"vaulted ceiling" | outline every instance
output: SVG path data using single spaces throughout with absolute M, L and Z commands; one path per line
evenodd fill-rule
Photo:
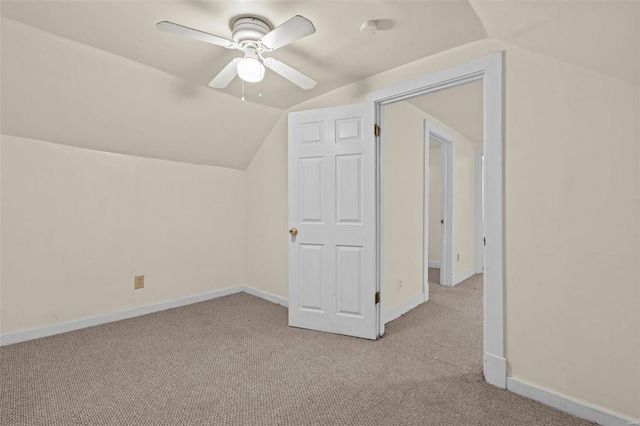
M 481 81 L 475 81 L 443 90 L 412 98 L 407 101 L 414 106 L 440 121 L 450 128 L 454 129 L 475 143 L 481 143 L 483 139 L 483 86 Z
M 2 133 L 114 152 L 244 169 L 285 109 L 329 91 L 444 50 L 489 37 L 494 38 L 636 84 L 640 84 L 640 2 L 587 1 L 311 1 L 132 1 L 1 1 L 2 29 L 1 61 L 2 83 Z M 157 21 L 168 20 L 230 38 L 230 24 L 237 16 L 256 15 L 276 27 L 297 13 L 312 20 L 318 32 L 274 52 L 273 56 L 319 81 L 317 87 L 306 92 L 275 74 L 268 72 L 261 86 L 264 97 L 257 98 L 258 85 L 247 85 L 247 102 L 241 102 L 238 78 L 223 92 L 206 87 L 211 78 L 239 52 L 160 32 L 154 27 Z M 374 34 L 360 34 L 359 27 L 364 20 L 378 20 L 380 30 Z

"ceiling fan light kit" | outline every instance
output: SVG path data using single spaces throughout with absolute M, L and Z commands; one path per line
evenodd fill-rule
M 264 57 L 263 53 L 270 53 L 299 39 L 315 33 L 315 28 L 309 19 L 297 15 L 273 30 L 266 22 L 254 17 L 242 17 L 235 20 L 232 26 L 232 40 L 166 21 L 159 22 L 156 27 L 163 32 L 184 36 L 230 49 L 240 49 L 244 54 L 243 58 L 235 58 L 230 62 L 214 77 L 209 86 L 216 89 L 226 88 L 237 75 L 244 82 L 255 83 L 263 80 L 265 72 L 265 66 L 305 90 L 313 89 L 317 83 L 312 79 L 286 64 L 271 57 Z
M 256 50 L 253 48 L 247 48 L 244 58 L 237 62 L 237 73 L 240 78 L 246 82 L 254 83 L 262 81 L 265 71 L 265 67 L 259 59 Z

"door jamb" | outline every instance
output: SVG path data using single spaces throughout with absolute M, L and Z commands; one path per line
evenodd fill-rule
M 440 261 L 441 275 L 441 285 L 449 287 L 453 286 L 453 255 L 455 251 L 454 246 L 454 219 L 453 215 L 454 209 L 453 203 L 454 183 L 454 136 L 431 123 L 425 119 L 424 124 L 425 159 L 424 172 L 425 177 L 424 184 L 424 199 L 423 210 L 424 214 L 423 237 L 424 241 L 423 290 L 426 302 L 428 298 L 428 245 L 429 231 L 428 227 L 429 189 L 429 144 L 431 137 L 442 145 L 442 194 L 441 213 L 444 220 L 444 227 L 441 237 Z
M 483 81 L 483 148 L 485 156 L 484 180 L 485 184 L 485 260 L 483 310 L 483 329 L 484 374 L 486 382 L 502 388 L 506 388 L 506 379 L 504 295 L 504 176 L 503 139 L 504 135 L 503 60 L 503 51 L 449 68 L 372 92 L 367 95 L 367 102 L 371 104 L 375 112 L 375 124 L 381 123 L 383 106 L 398 101 L 479 80 Z M 377 206 L 376 219 L 378 270 L 376 286 L 384 297 L 381 281 L 381 265 L 382 256 L 381 185 L 380 143 L 376 143 L 377 189 L 376 202 Z M 384 333 L 383 318 L 378 309 L 379 334 Z M 385 130 L 381 129 L 380 136 L 384 135 Z
M 475 149 L 474 154 L 474 195 L 475 199 L 474 206 L 474 228 L 475 238 L 474 242 L 475 246 L 475 274 L 481 274 L 484 270 L 484 247 L 483 240 L 484 236 L 483 205 L 483 174 L 482 170 L 483 166 L 483 149 Z

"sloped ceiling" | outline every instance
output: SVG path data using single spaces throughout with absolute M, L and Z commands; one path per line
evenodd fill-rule
M 4 1 L 0 3 L 2 18 L 2 132 L 99 150 L 244 169 L 283 111 L 294 105 L 375 74 L 472 41 L 492 37 L 640 85 L 639 34 L 640 6 L 639 2 L 475 1 L 207 1 L 78 1 Z M 276 26 L 298 13 L 313 21 L 318 32 L 274 52 L 274 56 L 319 81 L 317 87 L 306 92 L 270 72 L 262 84 L 263 98 L 257 99 L 258 85 L 247 85 L 247 103 L 239 101 L 240 88 L 237 79 L 224 92 L 207 88 L 206 84 L 237 52 L 160 32 L 154 27 L 157 21 L 169 20 L 219 35 L 230 37 L 230 24 L 237 16 L 256 15 Z M 370 36 L 359 33 L 359 26 L 364 20 L 379 20 L 380 31 Z
M 156 22 L 168 20 L 225 37 L 231 37 L 230 25 L 238 16 L 255 15 L 277 27 L 297 13 L 312 20 L 317 29 L 316 33 L 272 53 L 274 57 L 300 70 L 318 81 L 318 86 L 310 91 L 301 90 L 274 73 L 267 72 L 263 86 L 264 97 L 260 100 L 254 95 L 259 85 L 250 85 L 251 101 L 284 109 L 325 92 L 415 60 L 476 40 L 487 37 L 481 23 L 468 2 L 375 1 L 361 2 L 285 1 L 263 2 L 250 1 L 210 2 L 136 1 L 132 2 L 108 1 L 61 2 L 57 1 L 2 2 L 2 15 L 47 32 L 121 56 L 200 85 L 204 86 L 234 57 L 242 56 L 241 52 L 161 32 L 156 29 Z M 371 36 L 359 33 L 360 24 L 367 19 L 381 20 L 381 31 Z M 237 78 L 226 92 L 238 97 L 240 93 L 240 82 Z M 448 32 L 447 37 L 441 37 L 444 30 Z
M 118 56 L 42 32 L 14 21 L 2 20 L 2 97 L 1 101 L 2 133 L 102 151 L 202 164 L 244 169 L 282 112 L 276 108 L 249 103 L 242 103 L 239 99 L 195 84 Z
M 607 0 L 585 1 L 518 1 L 471 1 L 472 6 L 483 23 L 488 34 L 492 37 L 544 55 L 602 73 L 640 86 L 640 1 L 611 1 Z
M 481 81 L 473 82 L 412 98 L 407 101 L 414 106 L 440 121 L 468 138 L 475 143 L 481 143 L 483 139 L 483 86 Z

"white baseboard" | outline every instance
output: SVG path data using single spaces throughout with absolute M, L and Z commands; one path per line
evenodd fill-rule
M 383 321 L 385 324 L 398 318 L 402 315 L 426 301 L 424 294 L 420 294 L 402 303 L 387 311 L 383 311 Z
M 237 286 L 220 290 L 170 301 L 147 305 L 113 313 L 91 317 L 53 325 L 36 328 L 8 334 L 0 335 L 0 346 L 12 344 L 54 335 L 121 320 L 188 305 L 213 299 L 241 292 L 245 292 L 252 295 L 284 306 L 288 306 L 288 301 L 280 297 L 245 286 Z
M 517 380 L 510 377 L 507 380 L 507 389 L 515 393 L 539 402 L 564 412 L 586 420 L 592 421 L 605 426 L 619 426 L 640 425 L 640 419 L 630 419 L 591 405 L 584 402 L 574 400 Z
M 458 274 L 453 277 L 453 282 L 452 286 L 454 286 L 475 275 L 475 267 L 466 271 Z
M 428 261 L 428 267 L 430 268 L 434 268 L 439 269 L 440 267 L 440 262 L 438 261 Z
M 277 304 L 281 305 L 288 308 L 288 299 L 266 292 L 250 287 L 246 286 L 242 286 L 242 291 L 254 296 L 271 302 Z
M 507 388 L 506 377 L 506 358 L 498 356 L 489 353 L 485 353 L 484 358 L 484 374 L 486 382 L 502 389 Z

